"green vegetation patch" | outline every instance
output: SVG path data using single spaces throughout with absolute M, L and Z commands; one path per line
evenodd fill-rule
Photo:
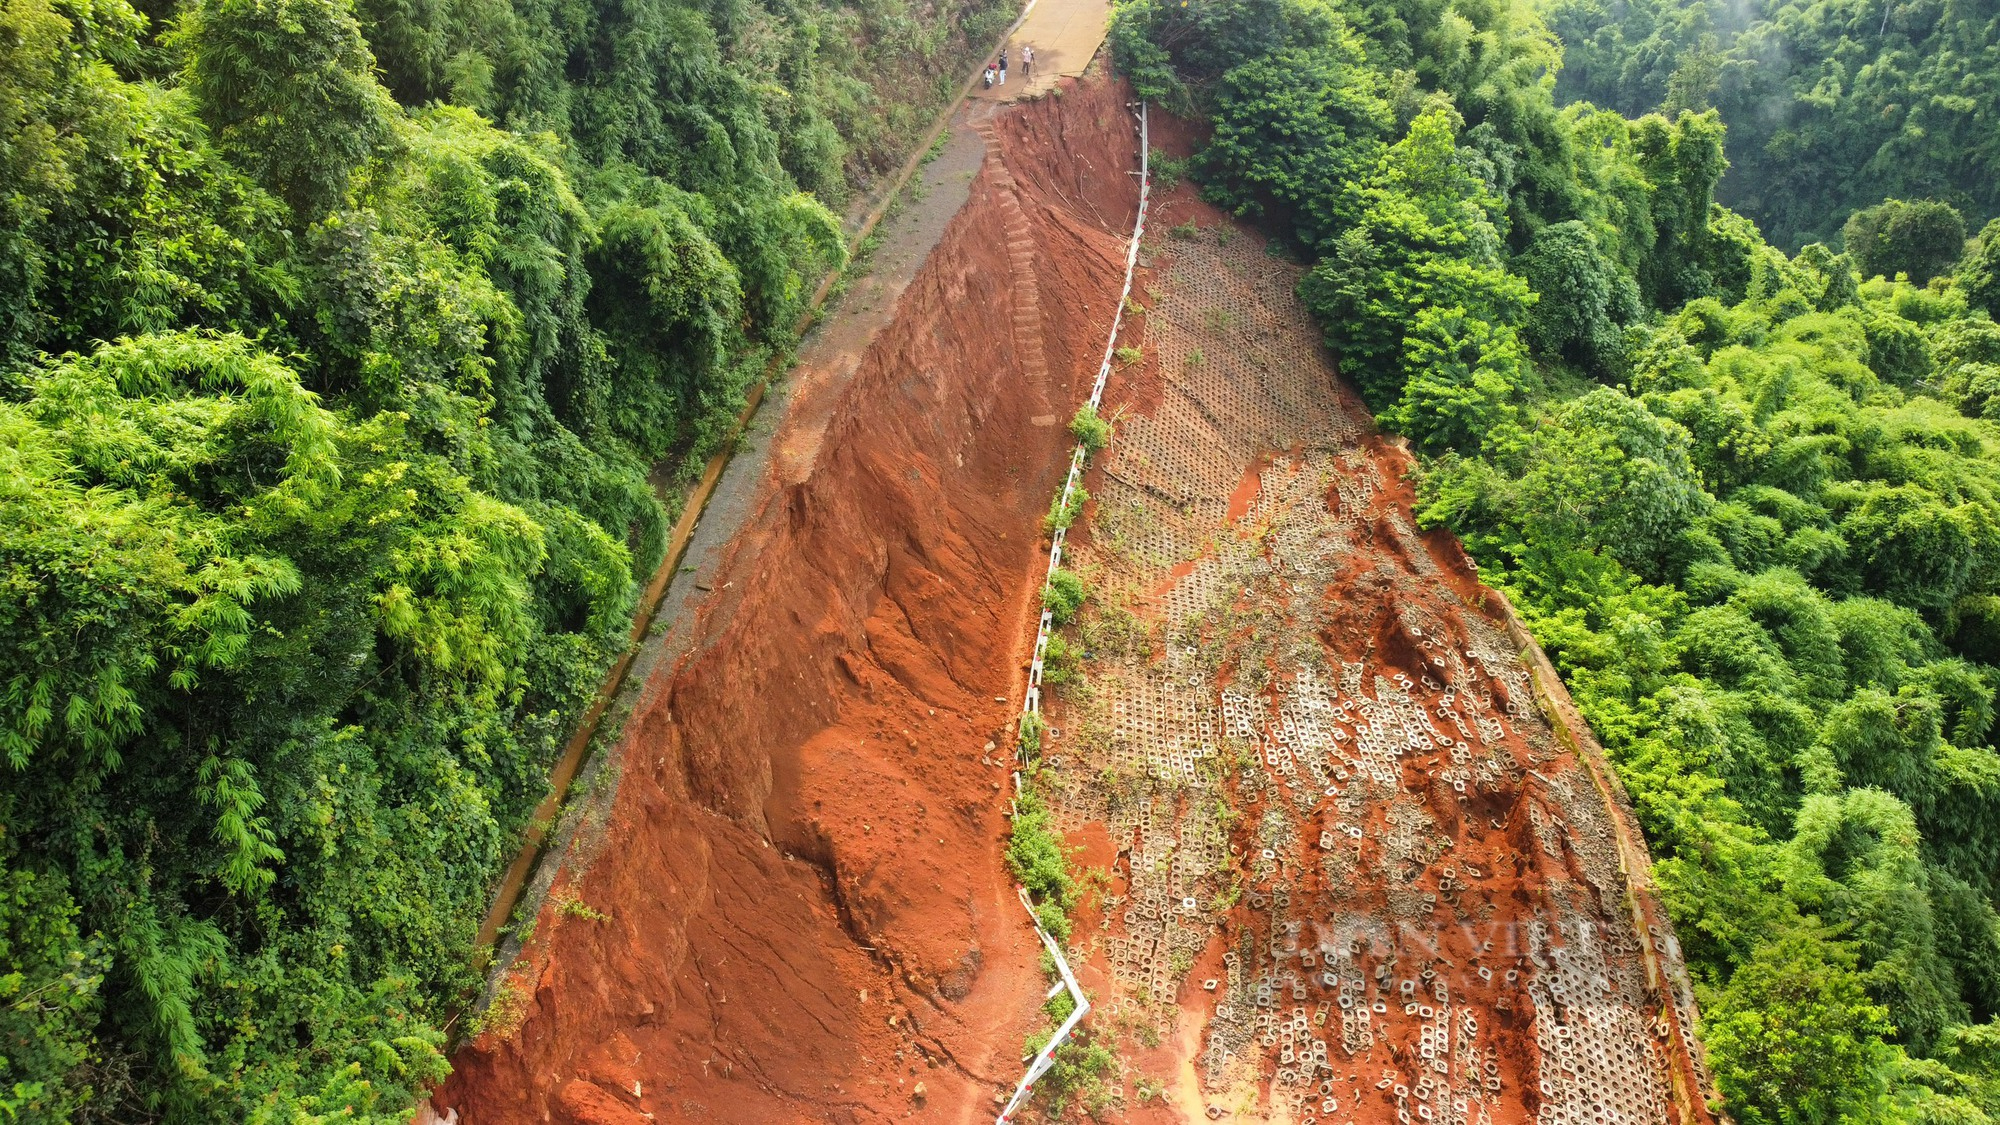
M 1089 590 L 1083 579 L 1072 571 L 1059 568 L 1051 573 L 1043 592 L 1043 605 L 1051 611 L 1054 624 L 1059 627 L 1069 624 L 1076 616 L 1089 596 Z
M 1051 506 L 1043 521 L 1043 528 L 1046 534 L 1070 528 L 1080 516 L 1089 499 L 1088 491 L 1079 485 L 1069 490 L 1067 498 L 1059 494 L 1051 502 Z
M 1088 454 L 1093 456 L 1107 448 L 1111 440 L 1112 428 L 1110 421 L 1100 417 L 1092 405 L 1085 403 L 1074 414 L 1067 429 L 1083 446 Z
M 1071 932 L 1068 911 L 1073 904 L 1075 883 L 1059 829 L 1045 803 L 1030 785 L 1020 793 L 1005 859 L 1013 875 L 1029 893 L 1035 905 L 1037 917 L 1044 929 L 1059 940 L 1066 940 Z

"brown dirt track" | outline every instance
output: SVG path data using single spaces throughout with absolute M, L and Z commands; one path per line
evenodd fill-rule
M 994 1090 L 1012 1083 L 1042 985 L 1032 940 L 999 857 L 1006 826 L 1007 742 L 1044 550 L 1037 531 L 1068 442 L 1060 424 L 1086 392 L 1121 277 L 1137 153 L 1121 89 L 1101 80 L 1068 86 L 1063 96 L 1009 109 L 981 129 L 990 149 L 970 196 L 851 373 L 804 368 L 745 531 L 732 544 L 692 627 L 693 650 L 650 681 L 617 746 L 609 817 L 567 859 L 481 1035 L 458 1053 L 455 1074 L 434 1100 L 475 1124 L 553 1122 L 975 1120 L 991 1115 Z

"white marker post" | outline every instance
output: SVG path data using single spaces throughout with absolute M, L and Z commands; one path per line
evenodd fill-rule
M 996 1125 L 1007 1125 L 1029 1097 L 1034 1083 L 1054 1065 L 1054 1056 L 1091 1008 L 1058 946 L 1040 924 L 1025 888 L 1017 889 L 1038 936 L 1053 959 L 1061 978 L 1058 988 L 1068 989 L 1075 1004 L 1074 1010 L 1034 1058 L 1014 1094 L 996 1120 Z M 1147 107 L 1142 100 L 1137 117 L 1141 149 L 1140 188 L 1137 216 L 1128 249 L 1127 271 L 1104 355 L 1088 402 L 1094 410 L 1101 406 L 1127 301 L 1130 296 L 1149 205 L 1150 182 Z M 1053 623 L 1052 610 L 1042 609 L 1024 702 L 1022 721 L 1039 716 L 1043 664 Z M 1066 511 L 1079 485 L 1089 452 L 1080 440 L 1074 449 L 1059 508 Z M 1053 530 L 1045 588 L 1061 565 L 1066 539 L 1064 528 Z M 1017 758 L 1023 767 L 1028 766 L 1025 750 L 1017 743 Z M 1023 784 L 1020 770 L 1014 773 L 1017 794 Z M 1048 994 L 1052 998 L 1058 989 L 1053 987 Z

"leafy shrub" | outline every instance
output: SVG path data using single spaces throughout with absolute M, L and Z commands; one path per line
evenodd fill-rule
M 81 934 L 75 922 L 80 909 L 70 896 L 65 879 L 0 867 L 0 955 L 9 972 L 0 975 L 0 1079 L 0 1108 L 19 1120 L 72 1121 L 91 1100 L 88 1084 L 81 1080 L 94 1054 L 94 1030 L 102 1008 L 98 993 L 111 959 L 101 937 Z
M 389 139 L 396 106 L 370 73 L 373 59 L 350 6 L 340 0 L 200 0 L 190 5 L 170 38 L 186 57 L 185 82 L 230 160 L 288 203 L 301 220 L 319 219 L 340 202 L 354 173 Z
M 1193 162 L 1192 158 L 1172 158 L 1157 147 L 1149 153 L 1148 170 L 1154 190 L 1162 192 L 1172 191 L 1186 177 Z
M 1920 285 L 1950 271 L 1961 255 L 1966 237 L 1965 221 L 1957 209 L 1943 202 L 1890 200 L 1855 212 L 1845 223 L 1842 234 L 1846 253 L 1853 259 L 1864 278 L 1883 277 L 1892 279 L 1901 274 Z
M 1963 292 L 1970 306 L 1984 310 L 1993 318 L 2000 321 L 2000 218 L 1987 224 L 1974 244 L 1963 257 L 1956 275 L 1956 286 Z
M 1060 940 L 1068 938 L 1069 928 L 1066 912 L 1071 905 L 1075 887 L 1060 833 L 1051 814 L 1031 786 L 1020 794 L 1005 858 L 1011 872 L 1038 905 L 1052 905 L 1059 913 L 1045 916 L 1044 928 Z M 1055 926 L 1047 925 L 1050 920 L 1057 921 Z
M 1383 407 L 1395 401 L 1412 369 L 1403 349 L 1423 309 L 1459 309 L 1466 316 L 1493 324 L 1518 324 L 1535 298 L 1524 282 L 1503 269 L 1492 215 L 1499 208 L 1490 191 L 1457 159 L 1452 117 L 1440 108 L 1420 116 L 1403 139 L 1383 153 L 1371 175 L 1359 221 L 1332 239 L 1330 253 L 1301 282 L 1301 296 L 1327 329 L 1328 340 L 1372 404 Z
M 1031 762 L 1039 758 L 1042 746 L 1042 740 L 1047 728 L 1045 722 L 1037 712 L 1024 712 L 1020 720 L 1019 731 L 1020 744 L 1027 758 Z
M 1088 597 L 1089 591 L 1081 577 L 1066 569 L 1056 569 L 1050 576 L 1042 595 L 1043 606 L 1051 611 L 1054 624 L 1058 626 L 1067 625 L 1076 615 Z
M 1069 433 L 1082 444 L 1088 454 L 1095 455 L 1108 446 L 1111 438 L 1111 426 L 1109 422 L 1101 418 L 1088 402 L 1077 409 L 1068 426 Z
M 1116 1072 L 1118 1060 L 1116 1053 L 1104 1042 L 1102 1030 L 1079 1028 L 1068 1040 L 1057 1048 L 1053 1065 L 1046 1075 L 1038 1094 L 1054 1106 L 1062 1108 L 1076 1102 L 1092 1115 L 1101 1115 L 1114 1104 L 1114 1091 L 1106 1079 Z M 1032 1054 L 1044 1048 L 1052 1031 L 1037 1037 L 1030 1037 L 1024 1053 Z
M 1052 500 L 1050 509 L 1042 522 L 1045 533 L 1052 533 L 1058 530 L 1067 530 L 1081 514 L 1090 497 L 1084 488 L 1078 486 L 1070 490 L 1067 504 L 1061 494 Z
M 1492 436 L 1511 432 L 1517 413 L 1513 400 L 1521 383 L 1525 358 L 1512 329 L 1471 318 L 1458 309 L 1421 309 L 1405 341 L 1404 362 L 1411 375 L 1398 401 L 1380 414 L 1381 422 L 1410 436 L 1420 445 L 1438 453 L 1450 448 L 1471 452 Z
M 1582 222 L 1555 223 L 1536 233 L 1528 249 L 1514 263 L 1538 296 L 1528 321 L 1528 337 L 1544 354 L 1563 356 L 1605 371 L 1621 347 L 1620 327 L 1636 317 L 1640 310 L 1636 284 L 1604 255 L 1593 232 Z
M 1044 651 L 1043 668 L 1043 683 L 1052 686 L 1061 686 L 1075 680 L 1080 673 L 1080 660 L 1065 638 L 1060 633 L 1051 633 Z
M 1879 1071 L 1887 1053 L 1880 1038 L 1890 1032 L 1886 1010 L 1870 1002 L 1851 955 L 1836 944 L 1801 933 L 1763 947 L 1735 973 L 1727 989 L 1704 1016 L 1703 1027 L 1718 1087 L 1734 1119 L 1749 1125 L 1867 1119 L 1880 1087 Z

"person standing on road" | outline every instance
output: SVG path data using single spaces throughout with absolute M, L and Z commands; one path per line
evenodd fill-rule
M 1007 57 L 1006 50 L 1003 46 L 998 58 L 998 66 L 999 84 L 1004 85 L 1006 79 L 1007 67 Z
M 1026 44 L 1021 49 L 1021 59 L 1024 78 L 1031 78 L 1035 56 L 1032 44 Z

